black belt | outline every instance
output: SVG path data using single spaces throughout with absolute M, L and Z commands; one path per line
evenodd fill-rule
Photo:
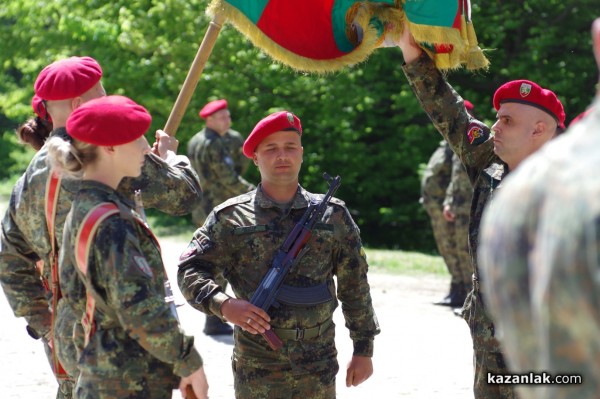
M 321 324 L 314 327 L 308 328 L 303 329 L 299 328 L 292 329 L 278 328 L 273 327 L 272 329 L 277 335 L 280 339 L 285 340 L 291 340 L 296 341 L 313 339 L 318 337 L 332 325 L 332 319 L 328 319 L 328 320 Z

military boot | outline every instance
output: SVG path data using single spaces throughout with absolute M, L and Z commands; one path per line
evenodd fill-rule
M 231 335 L 233 331 L 232 327 L 227 323 L 222 321 L 218 316 L 211 315 L 206 317 L 205 328 L 204 326 L 203 333 L 208 336 L 221 335 Z
M 461 290 L 462 283 L 451 283 L 450 288 L 450 290 L 447 296 L 441 300 L 437 302 L 434 302 L 435 305 L 446 306 L 457 306 L 454 304 L 456 301 L 457 295 L 460 295 L 459 291 Z

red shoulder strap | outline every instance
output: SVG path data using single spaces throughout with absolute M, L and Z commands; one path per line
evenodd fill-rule
M 52 284 L 50 288 L 52 293 L 51 315 L 51 335 L 49 344 L 52 349 L 53 372 L 58 380 L 64 380 L 70 378 L 64 369 L 59 360 L 54 349 L 54 319 L 56 312 L 58 302 L 62 295 L 60 290 L 58 268 L 58 258 L 57 243 L 55 235 L 55 222 L 58 199 L 61 185 L 61 178 L 59 174 L 51 170 L 47 180 L 45 195 L 45 215 L 51 246 L 51 251 L 49 259 Z M 44 265 L 42 260 L 37 265 L 40 271 L 41 276 L 44 276 L 43 271 Z M 47 280 L 44 285 L 48 286 Z
M 81 223 L 80 228 L 75 241 L 75 254 L 76 266 L 84 276 L 87 274 L 89 256 L 92 243 L 98 228 L 103 221 L 112 215 L 119 213 L 119 209 L 115 204 L 106 202 L 97 205 L 88 212 Z M 82 317 L 82 323 L 85 334 L 84 344 L 86 347 L 95 330 L 94 315 L 96 304 L 95 300 L 89 289 L 86 289 L 86 311 Z

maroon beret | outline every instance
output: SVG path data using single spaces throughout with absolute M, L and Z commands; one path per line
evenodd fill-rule
M 38 96 L 34 94 L 32 98 L 31 104 L 35 114 L 40 118 L 49 122 L 52 123 L 52 120 L 50 116 L 47 112 L 44 101 Z
M 243 152 L 246 157 L 252 158 L 254 151 L 260 142 L 268 136 L 279 131 L 293 130 L 302 135 L 301 120 L 289 111 L 281 111 L 272 114 L 259 121 L 244 143 L 243 148 Z
M 213 101 L 208 103 L 200 110 L 199 115 L 201 118 L 206 119 L 207 117 L 220 110 L 225 109 L 228 107 L 227 101 L 225 99 L 221 99 L 219 100 Z
M 57 61 L 45 67 L 38 76 L 34 85 L 35 93 L 43 99 L 53 101 L 74 98 L 83 94 L 92 88 L 95 84 L 99 82 L 102 76 L 102 70 L 97 61 L 90 57 L 71 57 L 69 58 Z
M 474 108 L 473 104 L 468 100 L 464 100 L 464 104 L 465 108 L 469 111 L 472 111 Z
M 502 103 L 510 102 L 514 102 L 533 106 L 551 115 L 557 121 L 559 128 L 564 128 L 565 114 L 564 109 L 562 104 L 555 94 L 551 91 L 543 88 L 534 82 L 526 80 L 516 80 L 504 84 L 497 89 L 493 98 L 493 105 L 497 111 Z
M 100 146 L 111 146 L 125 144 L 135 140 L 143 135 L 151 125 L 151 116 L 145 108 L 125 96 L 111 95 L 88 101 L 73 111 L 67 121 L 66 129 L 69 135 L 80 141 Z

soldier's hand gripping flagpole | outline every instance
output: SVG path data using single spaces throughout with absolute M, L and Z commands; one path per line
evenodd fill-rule
M 205 65 L 211 53 L 225 18 L 220 13 L 216 13 L 210 23 L 195 57 L 172 110 L 166 123 L 164 130 L 170 137 L 175 135 L 196 87 Z

